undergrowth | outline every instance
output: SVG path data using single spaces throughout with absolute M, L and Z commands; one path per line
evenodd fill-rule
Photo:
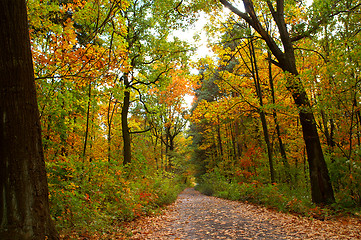
M 72 159 L 68 158 L 61 161 L 47 163 L 47 168 L 49 185 L 50 205 L 51 214 L 59 231 L 63 234 L 69 232 L 81 232 L 110 231 L 121 222 L 130 221 L 140 216 L 152 214 L 158 211 L 160 207 L 174 202 L 180 192 L 186 187 L 181 176 L 166 172 L 148 168 L 145 159 L 138 159 L 128 166 L 124 167 L 118 163 L 110 163 L 107 161 L 94 161 L 85 163 L 76 159 Z
M 290 186 L 285 184 L 267 184 L 254 180 L 250 182 L 244 182 L 230 181 L 220 174 L 216 172 L 211 172 L 202 176 L 196 187 L 197 190 L 207 195 L 233 200 L 247 202 L 262 205 L 283 212 L 296 214 L 307 217 L 321 219 L 325 219 L 342 215 L 359 215 L 361 209 L 355 206 L 351 208 L 342 204 L 344 203 L 339 200 L 338 203 L 323 207 L 313 204 L 311 200 L 310 195 L 306 189 L 300 189 L 290 188 Z

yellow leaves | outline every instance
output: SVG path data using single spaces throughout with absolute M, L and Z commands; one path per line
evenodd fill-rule
M 307 10 L 305 5 L 300 5 L 296 6 L 293 4 L 290 4 L 286 5 L 286 10 L 287 16 L 285 17 L 286 23 L 287 24 L 294 25 L 298 24 L 303 21 L 306 20 L 307 17 L 306 12 Z
M 76 35 L 75 30 L 73 26 L 74 23 L 73 22 L 71 19 L 68 19 L 65 23 L 65 25 L 63 29 L 63 39 L 67 42 L 70 47 L 66 49 L 68 49 L 70 50 L 73 46 L 74 45 L 78 43 L 77 38 L 76 40 Z
M 73 2 L 72 6 L 75 7 L 82 8 L 87 4 L 87 1 L 83 0 L 75 0 L 71 1 Z M 70 4 L 69 4 L 68 2 L 69 6 L 71 6 Z
M 74 182 L 70 182 L 68 186 L 68 190 L 75 190 L 79 188 L 79 187 L 77 184 L 76 186 Z
M 130 1 L 128 0 L 124 0 L 120 2 L 120 8 L 123 12 L 124 11 L 130 6 Z M 110 2 L 114 2 L 118 4 L 119 4 L 119 1 L 117 0 L 110 0 Z
M 132 132 L 133 131 L 138 131 L 143 130 L 143 122 L 140 121 L 142 120 L 136 121 L 138 120 L 133 118 L 132 121 L 129 122 L 129 126 Z

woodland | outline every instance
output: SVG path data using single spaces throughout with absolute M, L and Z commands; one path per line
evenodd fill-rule
M 58 239 L 65 236 L 80 236 L 84 234 L 104 234 L 122 230 L 118 225 L 146 215 L 159 214 L 162 207 L 174 202 L 180 192 L 187 187 L 193 186 L 202 193 L 228 199 L 259 204 L 281 211 L 311 218 L 325 219 L 341 215 L 361 216 L 361 3 L 357 0 L 276 0 L 244 1 L 164 0 L 143 1 L 139 0 L 6 0 L 1 2 L 0 40 L 4 43 L 0 48 L 0 144 L 1 222 L 0 239 Z M 206 21 L 201 32 L 195 32 L 193 42 L 182 37 L 199 22 L 200 17 Z M 196 52 L 201 41 L 207 41 L 208 54 Z M 193 98 L 191 105 L 184 99 Z

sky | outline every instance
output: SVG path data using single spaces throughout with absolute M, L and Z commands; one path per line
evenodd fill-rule
M 207 37 L 205 32 L 203 29 L 208 20 L 205 14 L 201 14 L 199 18 L 195 24 L 193 26 L 188 29 L 184 31 L 183 30 L 175 31 L 174 36 L 178 37 L 181 40 L 189 42 L 195 44 L 196 48 L 196 52 L 195 54 L 191 59 L 192 61 L 196 61 L 196 60 L 206 56 L 212 54 L 210 49 L 207 46 Z M 189 109 L 191 108 L 194 97 L 195 96 L 187 95 L 184 98 L 184 99 L 186 103 L 186 107 Z M 200 36 L 199 41 L 195 42 L 194 37 L 197 33 Z M 199 72 L 195 69 L 193 73 L 196 74 Z
M 206 15 L 204 14 L 200 14 L 200 16 L 196 23 L 191 27 L 184 31 L 183 30 L 179 30 L 174 32 L 174 36 L 175 36 L 182 40 L 187 41 L 191 43 L 195 43 L 197 47 L 196 53 L 192 60 L 206 56 L 206 55 L 211 53 L 209 49 L 207 47 L 207 37 L 205 32 L 203 29 L 208 20 Z M 194 37 L 195 34 L 199 34 L 200 38 L 200 42 L 195 42 Z

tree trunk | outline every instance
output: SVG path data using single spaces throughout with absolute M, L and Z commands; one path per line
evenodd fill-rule
M 172 171 L 173 165 L 173 160 L 174 156 L 173 153 L 175 148 L 175 144 L 174 140 L 175 136 L 172 135 L 170 131 L 170 127 L 168 127 L 166 133 L 167 131 L 167 139 L 168 139 L 167 143 L 169 144 L 168 150 L 168 171 Z
M 242 154 L 242 142 L 240 138 L 241 133 L 239 121 L 241 120 L 237 119 L 236 119 L 234 123 L 234 128 L 236 141 L 237 151 L 237 159 L 239 159 Z
M 90 113 L 91 101 L 91 91 L 92 89 L 91 82 L 89 82 L 88 89 L 88 104 L 87 108 L 86 125 L 84 141 L 82 157 L 83 162 L 84 164 L 85 159 L 87 144 L 88 140 L 89 126 Z
M 165 170 L 164 161 L 164 154 L 163 147 L 164 149 L 163 145 L 164 145 L 163 141 L 160 141 L 160 168 L 163 170 Z M 163 130 L 161 130 L 160 135 L 161 137 L 163 133 Z
M 26 10 L 26 2 L 22 0 L 2 0 L 0 4 L 0 37 L 1 41 L 0 48 L 0 147 L 0 190 L 1 194 L 0 207 L 0 240 L 59 239 L 50 217 L 49 209 L 47 181 L 41 137 L 41 132 L 34 79 Z
M 169 136 L 166 130 L 165 132 L 165 170 L 168 171 L 169 171 L 169 157 L 170 159 L 169 154 Z
M 333 134 L 334 136 L 334 122 L 331 116 L 329 118 L 323 109 L 321 109 L 321 115 L 324 128 L 324 135 L 325 135 L 328 147 L 328 152 L 331 157 L 331 162 L 334 162 L 334 158 L 332 155 L 335 145 L 336 145 L 334 139 Z M 322 45 L 325 52 L 325 64 L 329 64 L 330 60 L 329 59 L 330 55 L 329 36 L 327 24 L 324 28 L 324 44 Z M 328 82 L 332 87 L 333 83 L 332 77 L 328 76 Z M 330 122 L 330 131 L 328 128 L 328 122 Z
M 266 144 L 269 163 L 270 175 L 271 184 L 275 182 L 275 172 L 273 164 L 273 155 L 271 143 L 270 141 L 268 129 L 266 117 L 265 113 L 263 109 L 263 98 L 261 89 L 260 78 L 259 78 L 257 62 L 254 46 L 253 41 L 251 38 L 249 48 L 250 52 L 251 68 L 252 74 L 254 81 L 257 96 L 259 101 L 260 107 L 259 113 L 262 125 L 263 132 L 264 138 Z
M 272 114 L 275 125 L 276 132 L 282 161 L 283 164 L 286 169 L 286 174 L 285 172 L 287 182 L 291 182 L 292 180 L 292 176 L 290 172 L 290 166 L 288 162 L 286 153 L 284 145 L 281 136 L 280 127 L 278 121 L 276 110 L 274 109 Z M 269 63 L 268 65 L 269 83 L 271 91 L 272 102 L 275 106 L 276 102 L 275 93 L 273 80 L 272 71 L 272 65 L 270 60 L 271 58 L 271 54 L 272 53 L 268 52 Z
M 112 131 L 112 124 L 113 118 L 116 108 L 117 103 L 118 103 L 116 99 L 113 106 L 113 108 L 111 111 L 111 104 L 113 99 L 113 95 L 111 92 L 109 99 L 107 114 L 107 126 L 108 130 L 107 134 L 108 150 L 107 156 L 108 158 L 108 162 L 110 162 L 112 158 L 111 146 L 112 134 L 111 129 Z
M 306 92 L 297 76 L 298 76 L 298 72 L 294 68 L 294 71 L 288 71 L 295 75 L 290 78 L 297 78 L 296 84 L 292 85 L 291 92 L 294 100 L 299 110 L 299 116 L 302 128 L 304 141 L 306 146 L 308 165 L 309 163 L 309 169 L 311 185 L 312 201 L 317 204 L 327 204 L 335 202 L 333 191 L 327 167 L 324 157 L 317 129 L 316 123 L 310 102 L 306 94 Z
M 130 98 L 128 74 L 123 77 L 124 79 L 125 89 L 124 94 L 122 110 L 121 115 L 122 127 L 123 147 L 123 157 L 124 157 L 123 161 L 123 165 L 125 165 L 131 162 L 131 145 L 130 132 L 128 122 L 128 115 L 130 103 Z
M 237 146 L 235 130 L 235 123 L 231 123 L 230 126 L 230 132 L 232 148 L 232 155 L 233 155 L 232 159 L 235 160 L 239 158 L 237 151 Z
M 219 153 L 219 160 L 220 162 L 223 158 L 223 148 L 222 144 L 221 131 L 221 125 L 219 117 L 219 115 L 217 115 L 217 126 L 216 124 L 217 132 L 217 138 Z

